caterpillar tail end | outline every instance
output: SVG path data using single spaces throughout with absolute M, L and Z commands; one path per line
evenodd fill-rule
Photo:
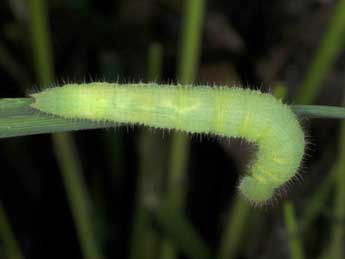
M 274 193 L 274 188 L 272 189 L 271 187 L 259 182 L 254 178 L 251 176 L 245 176 L 242 180 L 239 186 L 239 188 L 241 192 L 247 199 L 255 204 L 263 204 L 267 202 L 273 197 Z

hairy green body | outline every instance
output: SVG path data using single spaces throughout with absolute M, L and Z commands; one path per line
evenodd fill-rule
M 193 133 L 200 133 L 211 134 L 226 137 L 243 138 L 250 142 L 257 144 L 258 148 L 256 157 L 249 167 L 248 173 L 241 180 L 239 188 L 245 197 L 254 202 L 259 203 L 267 201 L 273 196 L 275 189 L 283 185 L 295 175 L 300 165 L 304 152 L 305 141 L 303 131 L 295 115 L 288 106 L 276 99 L 272 95 L 252 90 L 237 88 L 177 86 L 150 84 L 135 84 L 121 85 L 101 82 L 103 83 L 77 84 L 69 84 L 62 87 L 51 88 L 32 95 L 35 100 L 32 107 L 46 113 L 72 119 L 88 119 L 94 121 L 109 121 L 128 124 L 138 124 L 157 128 L 178 130 Z

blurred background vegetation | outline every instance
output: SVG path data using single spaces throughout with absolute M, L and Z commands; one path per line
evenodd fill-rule
M 251 207 L 238 196 L 236 185 L 253 153 L 253 147 L 242 141 L 228 140 L 205 136 L 187 136 L 166 131 L 148 130 L 136 127 L 121 127 L 64 134 L 40 135 L 3 139 L 0 143 L 0 258 L 160 258 L 164 259 L 199 258 L 345 258 L 345 125 L 337 120 L 302 120 L 309 143 L 306 157 L 298 177 L 277 202 L 260 209 Z M 271 92 L 292 104 L 344 105 L 345 67 L 343 48 L 345 41 L 345 0 L 323 0 L 234 1 L 216 0 L 125 0 L 104 1 L 82 0 L 5 0 L 0 2 L 0 98 L 22 97 L 33 91 L 65 82 L 86 82 L 102 80 L 113 82 L 157 81 L 163 83 L 188 83 L 231 86 L 238 85 Z

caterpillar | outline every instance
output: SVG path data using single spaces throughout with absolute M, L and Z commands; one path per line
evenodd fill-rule
M 163 129 L 171 129 L 193 133 L 200 133 L 211 134 L 223 137 L 242 138 L 257 145 L 258 149 L 255 159 L 250 163 L 248 171 L 239 183 L 239 190 L 248 200 L 258 204 L 264 203 L 271 200 L 277 190 L 295 176 L 302 160 L 304 154 L 305 142 L 304 133 L 296 116 L 287 105 L 269 94 L 256 90 L 237 88 L 179 85 L 174 87 L 169 85 L 160 85 L 153 83 L 126 84 L 126 85 L 102 82 L 96 82 L 85 84 L 67 84 L 61 87 L 50 88 L 31 95 L 35 101 L 31 104 L 33 108 L 45 113 L 69 119 L 85 119 L 95 121 L 109 121 L 119 123 L 143 125 Z

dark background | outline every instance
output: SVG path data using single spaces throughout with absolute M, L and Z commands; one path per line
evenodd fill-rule
M 196 83 L 201 84 L 241 85 L 266 91 L 283 82 L 288 88 L 286 102 L 291 103 L 312 60 L 331 16 L 336 1 L 306 0 L 292 1 L 288 0 L 266 1 L 253 0 L 231 1 L 214 0 L 207 3 L 203 32 L 201 60 Z M 50 29 L 52 36 L 57 84 L 66 81 L 77 82 L 102 80 L 124 82 L 145 81 L 147 69 L 147 52 L 151 42 L 158 42 L 163 45 L 164 54 L 162 82 L 176 83 L 176 68 L 184 1 L 170 0 L 87 1 L 48 1 Z M 0 145 L 0 198 L 15 234 L 27 258 L 82 258 L 63 184 L 53 152 L 49 134 L 6 139 L 2 139 Z M 127 258 L 138 170 L 138 140 L 142 129 L 135 127 L 103 130 L 93 130 L 74 133 L 86 180 L 96 212 L 94 218 L 97 226 L 97 233 L 103 241 L 105 254 L 111 258 Z M 243 143 L 207 138 L 192 137 L 188 174 L 187 214 L 193 225 L 214 251 L 217 249 L 226 214 L 235 196 L 239 173 L 243 171 L 252 149 Z M 24 70 L 24 77 L 12 77 L 3 64 L 0 68 L 1 97 L 20 97 L 40 87 L 35 76 L 28 25 L 29 15 L 24 1 L 0 1 L 0 43 L 9 51 Z M 301 173 L 302 181 L 292 184 L 288 196 L 295 205 L 297 216 L 301 214 L 310 197 L 316 192 L 335 159 L 339 121 L 333 120 L 303 120 L 310 143 Z M 261 215 L 260 222 L 254 222 L 250 242 L 255 242 L 250 248 L 242 252 L 241 257 L 288 258 L 281 202 L 263 209 L 253 209 L 252 213 Z M 343 55 L 337 61 L 323 83 L 323 90 L 314 104 L 340 105 L 345 82 L 344 61 Z M 311 259 L 318 254 L 327 240 L 332 222 L 330 212 L 333 201 L 330 197 L 312 230 L 313 235 L 305 245 L 306 252 Z M 169 133 L 156 130 L 152 133 L 161 136 L 163 144 L 169 146 Z M 108 139 L 113 140 L 120 152 L 115 158 Z

